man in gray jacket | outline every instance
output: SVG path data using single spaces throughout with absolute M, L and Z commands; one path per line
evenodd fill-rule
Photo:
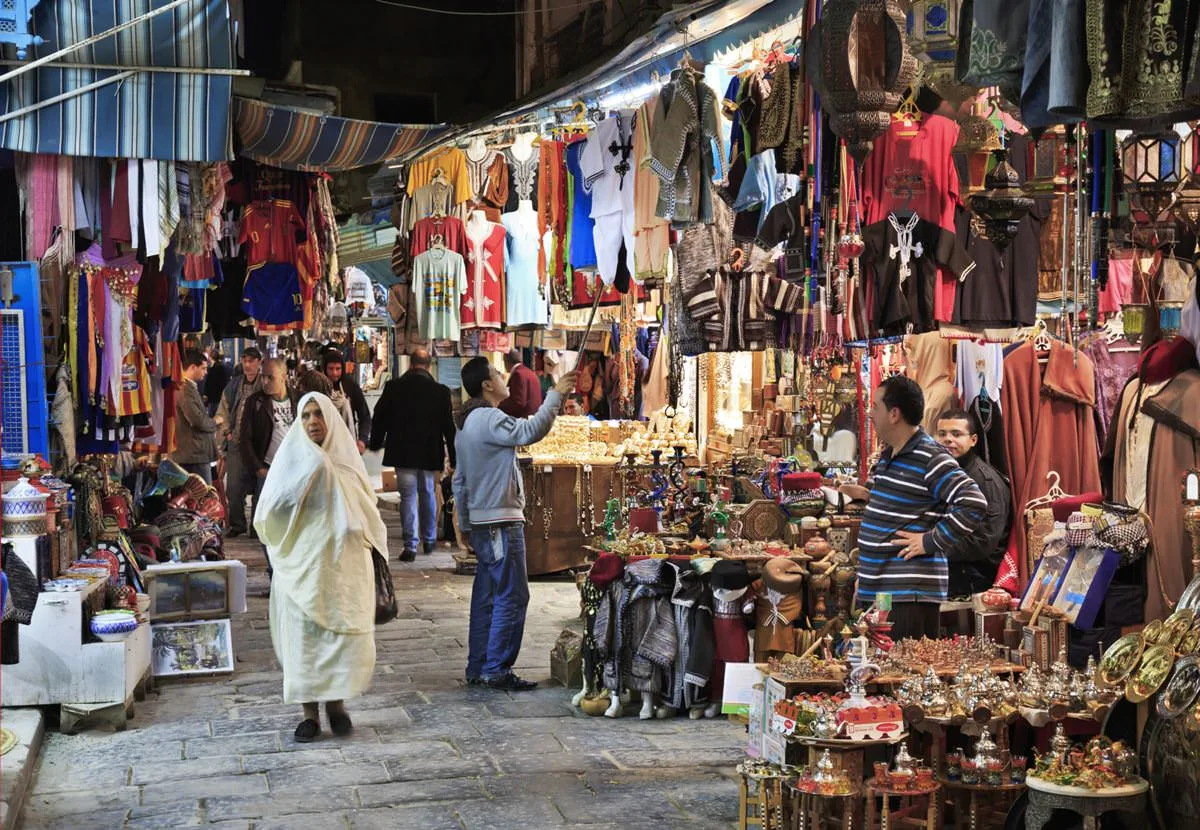
M 208 368 L 205 356 L 197 350 L 187 350 L 182 357 L 182 372 L 183 382 L 175 403 L 177 420 L 176 427 L 176 450 L 170 455 L 173 460 L 189 472 L 199 474 L 207 484 L 212 482 L 212 465 L 216 459 L 216 449 L 215 434 L 219 425 L 209 416 L 198 385 L 204 381 Z
M 505 376 L 481 356 L 468 361 L 461 370 L 462 383 L 471 398 L 463 407 L 455 443 L 457 464 L 452 483 L 461 529 L 467 534 L 478 559 L 471 600 L 467 683 L 511 691 L 535 689 L 537 683 L 520 678 L 512 671 L 521 647 L 529 595 L 525 551 L 524 524 L 525 494 L 514 450 L 540 441 L 550 431 L 563 396 L 575 388 L 576 372 L 565 373 L 531 417 L 515 418 L 496 408 L 509 394 Z

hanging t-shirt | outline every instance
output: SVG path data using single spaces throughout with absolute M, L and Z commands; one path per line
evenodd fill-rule
M 467 289 L 467 273 L 463 256 L 444 247 L 434 247 L 416 256 L 413 261 L 412 281 L 418 332 L 423 340 L 442 339 L 458 340 L 460 332 L 460 298 Z
M 472 197 L 470 180 L 464 153 L 456 147 L 446 147 L 432 152 L 416 160 L 409 165 L 406 189 L 409 196 L 414 197 L 419 189 L 431 183 L 440 168 L 445 179 L 453 188 L 453 205 L 467 201 Z
M 296 259 L 299 243 L 307 238 L 305 221 L 293 202 L 282 200 L 264 200 L 255 202 L 248 206 L 243 213 L 242 228 L 238 241 L 244 245 L 248 244 L 247 261 L 250 266 L 271 262 L 293 263 Z
M 345 269 L 345 297 L 347 303 L 357 303 L 367 305 L 374 305 L 374 296 L 371 281 L 368 275 L 361 269 L 352 266 Z
M 502 222 L 507 232 L 505 257 L 506 289 L 506 309 L 505 322 L 508 327 L 531 325 L 546 325 L 549 320 L 549 309 L 546 294 L 539 282 L 538 261 L 538 248 L 540 241 L 536 213 L 528 211 L 517 211 L 502 215 Z
M 579 161 L 579 165 L 586 188 L 591 192 L 591 216 L 595 218 L 618 212 L 634 212 L 633 127 L 634 110 L 624 110 L 601 121 L 591 133 L 585 143 Z
M 292 403 L 288 397 L 283 400 L 272 400 L 272 433 L 264 459 L 267 464 L 271 463 L 284 437 L 292 426 L 294 419 Z
M 447 215 L 454 209 L 455 189 L 453 185 L 445 181 L 433 181 L 417 190 L 412 198 L 409 213 L 410 231 L 418 220 L 435 215 Z
M 248 270 L 243 292 L 242 311 L 260 323 L 275 325 L 287 325 L 303 321 L 303 295 L 301 290 L 299 273 L 295 265 L 288 263 L 267 263 Z
M 132 325 L 132 345 L 123 358 L 120 371 L 120 393 L 116 414 L 124 416 L 141 414 L 151 412 L 152 394 L 150 379 L 154 358 L 145 333 L 139 326 Z
M 784 271 L 781 275 L 793 283 L 802 279 L 809 260 L 809 253 L 807 244 L 804 199 L 800 196 L 794 196 L 773 206 L 766 215 L 759 229 L 758 242 L 763 248 L 770 250 L 783 243 Z
M 410 254 L 413 258 L 431 248 L 435 237 L 440 235 L 444 246 L 448 249 L 456 252 L 465 258 L 467 251 L 465 229 L 461 219 L 451 216 L 443 217 L 426 217 L 416 222 L 410 236 Z

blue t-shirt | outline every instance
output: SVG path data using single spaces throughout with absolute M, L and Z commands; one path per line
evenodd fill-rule
M 285 325 L 303 321 L 303 301 L 298 270 L 291 263 L 266 263 L 248 270 L 243 292 L 242 311 L 259 322 L 271 325 Z
M 584 179 L 580 166 L 580 156 L 586 141 L 576 141 L 566 148 L 566 166 L 573 179 L 573 202 L 571 236 L 571 242 L 569 254 L 570 265 L 574 268 L 596 268 L 597 262 L 593 233 L 595 221 L 591 218 L 592 194 L 584 189 Z

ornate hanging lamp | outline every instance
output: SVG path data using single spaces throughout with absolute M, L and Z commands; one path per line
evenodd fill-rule
M 917 62 L 907 46 L 905 6 L 898 0 L 839 0 L 827 5 L 820 23 L 820 64 L 822 105 L 830 114 L 830 126 L 834 133 L 846 140 L 850 154 L 860 165 L 872 148 L 874 139 L 887 130 L 892 116 L 916 74 Z
M 1015 236 L 1020 222 L 1034 206 L 1033 199 L 1027 195 L 1021 186 L 1018 172 L 1008 163 L 1006 147 L 992 151 L 996 164 L 984 179 L 984 190 L 969 197 L 968 202 L 971 211 L 980 221 L 984 237 L 1001 249 L 1005 249 Z
M 978 87 L 963 83 L 956 78 L 955 66 L 958 44 L 959 16 L 962 0 L 915 0 L 908 14 L 907 23 L 909 48 L 921 63 L 922 79 L 924 84 L 956 107 L 978 92 Z
M 1134 132 L 1121 143 L 1121 159 L 1125 186 L 1135 222 L 1143 224 L 1159 224 L 1170 220 L 1170 213 L 1177 200 L 1181 182 L 1182 164 L 1181 139 L 1174 130 L 1166 129 L 1159 132 Z

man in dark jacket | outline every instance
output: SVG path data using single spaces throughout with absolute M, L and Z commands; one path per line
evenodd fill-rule
M 256 504 L 275 454 L 294 421 L 296 414 L 297 396 L 288 392 L 286 362 L 280 358 L 272 358 L 263 362 L 261 373 L 262 387 L 248 398 L 244 406 L 239 448 L 244 469 L 254 472 L 254 503 Z M 264 544 L 263 551 L 267 559 L 267 572 L 271 574 L 271 564 Z
M 427 350 L 417 349 L 410 355 L 410 369 L 400 377 L 387 383 L 375 409 L 369 444 L 372 450 L 385 448 L 383 463 L 395 468 L 401 503 L 404 545 L 401 561 L 413 561 L 419 540 L 426 554 L 431 553 L 437 537 L 437 517 L 436 494 L 437 475 L 444 469 L 447 451 L 451 467 L 455 466 L 455 428 L 452 415 L 451 392 L 447 387 L 436 382 L 430 373 L 431 359 Z
M 240 449 L 241 430 L 245 403 L 261 386 L 261 351 L 256 347 L 248 347 L 242 351 L 239 370 L 235 370 L 221 397 L 215 418 L 226 433 L 222 449 L 225 457 L 226 489 L 228 505 L 228 526 L 227 535 L 232 538 L 247 532 L 245 501 L 254 492 L 254 472 L 243 467 Z M 254 514 L 252 503 L 250 514 Z
M 520 349 L 513 349 L 504 355 L 505 368 L 509 373 L 508 385 L 509 397 L 499 404 L 498 408 L 503 412 L 514 417 L 521 418 L 529 417 L 538 411 L 543 399 L 541 384 L 536 374 L 522 362 Z
M 964 471 L 977 483 L 987 502 L 985 517 L 972 533 L 963 537 L 947 554 L 949 565 L 949 597 L 962 597 L 981 592 L 992 586 L 1007 546 L 1011 508 L 1011 495 L 1008 483 L 996 469 L 982 459 L 975 450 L 981 433 L 974 416 L 960 408 L 944 411 L 937 419 L 937 439 L 955 458 Z
M 357 445 L 360 453 L 364 451 L 371 434 L 371 410 L 361 388 L 354 378 L 345 373 L 344 359 L 341 353 L 335 349 L 330 349 L 324 353 L 322 368 L 333 387 L 332 397 L 337 405 L 339 395 L 348 401 L 354 417 Z

